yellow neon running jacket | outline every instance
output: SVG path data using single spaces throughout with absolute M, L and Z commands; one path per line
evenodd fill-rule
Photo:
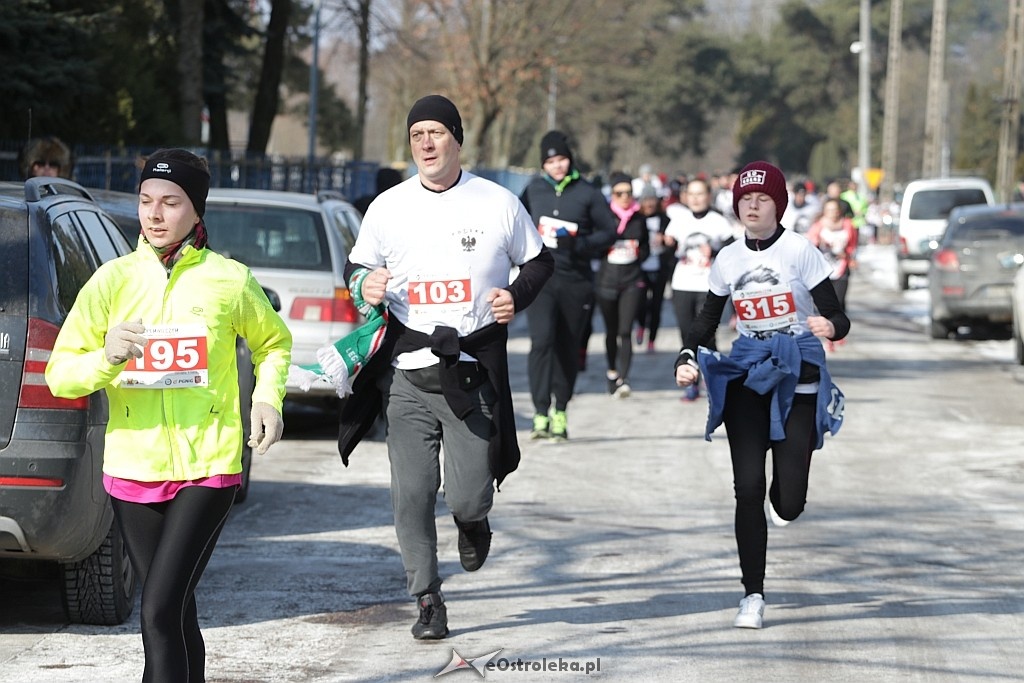
M 104 388 L 109 400 L 103 471 L 110 476 L 141 481 L 181 481 L 241 472 L 242 426 L 251 416 L 239 414 L 239 391 L 236 361 L 236 337 L 243 337 L 250 347 L 256 375 L 253 402 L 266 402 L 281 411 L 291 353 L 291 334 L 246 266 L 206 249 L 197 250 L 187 245 L 169 274 L 149 244 L 141 241 L 135 252 L 102 265 L 82 289 L 60 331 L 44 374 L 53 395 L 73 399 Z M 208 366 L 208 385 L 166 389 L 130 389 L 120 376 L 129 363 L 112 367 L 105 357 L 104 346 L 107 331 L 121 322 L 141 319 L 148 328 L 162 325 L 205 326 Z

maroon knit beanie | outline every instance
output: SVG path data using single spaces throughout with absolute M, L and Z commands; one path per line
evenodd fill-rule
M 786 182 L 782 171 L 775 166 L 765 161 L 756 161 L 748 164 L 741 170 L 733 187 L 733 211 L 739 217 L 739 200 L 743 195 L 754 192 L 760 192 L 768 195 L 772 198 L 776 208 L 776 219 L 780 222 L 788 203 L 788 194 Z

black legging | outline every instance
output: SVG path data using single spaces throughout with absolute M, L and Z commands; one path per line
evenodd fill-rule
M 707 297 L 707 291 L 692 291 L 672 290 L 672 303 L 682 342 L 685 342 L 687 335 L 697 319 Z M 706 347 L 717 351 L 714 337 L 712 337 Z
M 632 326 L 644 291 L 638 282 L 618 292 L 617 298 L 606 297 L 602 289 L 598 291 L 597 300 L 606 328 L 605 346 L 607 366 L 610 371 L 616 371 L 624 381 L 628 378 L 632 357 L 632 342 L 631 338 Z
M 733 469 L 736 504 L 735 529 L 743 585 L 747 594 L 764 592 L 767 543 L 767 525 L 764 508 L 766 491 L 765 460 L 768 449 L 772 450 L 772 485 L 768 494 L 775 511 L 785 520 L 795 520 L 803 511 L 806 501 L 811 455 L 815 441 L 816 394 L 796 394 L 785 427 L 786 438 L 781 441 L 770 441 L 770 395 L 761 395 L 743 385 L 745 376 L 728 383 L 724 407 L 724 422 L 728 437 Z
M 205 679 L 205 646 L 199 627 L 194 591 L 209 560 L 232 505 L 236 489 L 193 486 L 182 489 L 171 501 L 143 504 L 112 498 L 114 514 L 142 588 L 141 613 L 140 617 L 145 659 L 143 683 L 202 683 Z
M 653 343 L 656 339 L 660 326 L 666 286 L 668 281 L 668 276 L 665 270 L 655 272 L 643 271 L 642 280 L 644 284 L 643 293 L 637 313 L 637 323 L 640 328 L 646 329 L 648 342 Z
M 579 368 L 579 351 L 585 329 L 591 317 L 594 303 L 593 283 L 559 277 L 555 275 L 546 283 L 534 301 L 526 310 L 531 344 L 528 356 L 528 373 L 531 394 L 536 415 L 547 415 L 554 396 L 554 409 L 565 410 L 573 394 Z

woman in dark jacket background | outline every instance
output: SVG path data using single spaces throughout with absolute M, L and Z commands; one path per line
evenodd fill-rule
M 645 187 L 639 198 L 640 211 L 647 227 L 650 247 L 649 255 L 641 264 L 641 274 L 643 291 L 636 318 L 637 325 L 636 342 L 639 347 L 646 339 L 648 352 L 655 351 L 655 342 L 661 323 L 662 308 L 665 300 L 665 290 L 675 265 L 674 250 L 666 246 L 664 235 L 670 220 L 662 205 L 661 201 L 653 187 Z
M 605 322 L 606 334 L 605 350 L 608 367 L 606 375 L 609 393 L 620 398 L 628 397 L 632 391 L 627 381 L 632 359 L 632 326 L 640 307 L 644 291 L 642 264 L 650 252 L 647 222 L 632 194 L 631 177 L 622 173 L 613 173 L 610 179 L 611 194 L 610 207 L 619 219 L 616 242 L 608 250 L 601 262 L 596 276 L 596 299 Z

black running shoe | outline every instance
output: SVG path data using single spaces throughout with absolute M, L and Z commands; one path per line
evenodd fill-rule
M 411 629 L 414 639 L 433 640 L 439 640 L 445 638 L 449 632 L 447 624 L 447 614 L 443 596 L 439 593 L 426 593 L 418 598 L 419 612 L 419 618 Z
M 462 567 L 469 572 L 475 571 L 482 567 L 488 555 L 490 547 L 492 534 L 489 525 L 487 517 L 477 522 L 462 522 L 456 519 L 456 523 L 459 530 L 458 545 Z

